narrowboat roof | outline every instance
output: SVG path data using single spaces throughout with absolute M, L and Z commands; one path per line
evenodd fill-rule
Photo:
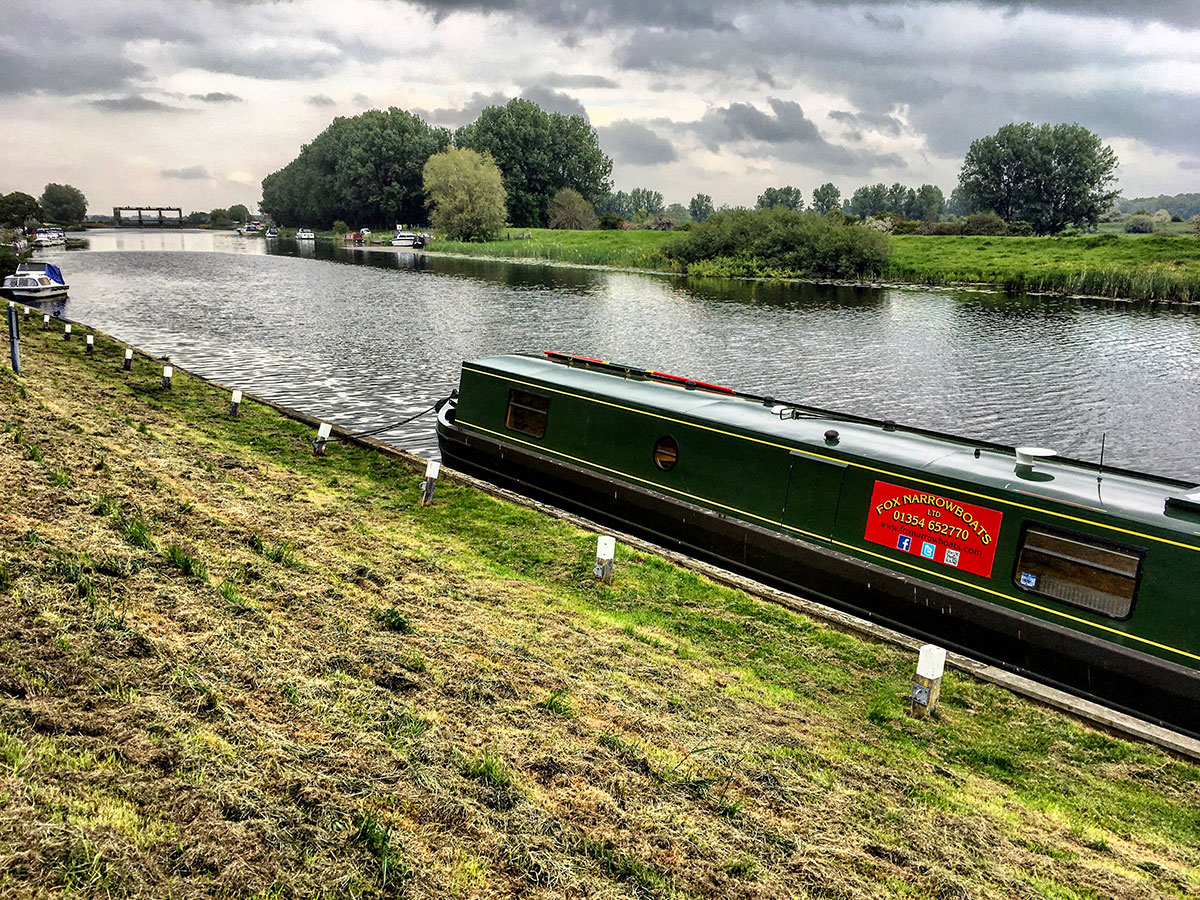
M 921 478 L 901 470 L 919 470 L 934 485 L 965 491 L 981 488 L 987 496 L 1037 508 L 1047 501 L 1078 507 L 1080 518 L 1119 516 L 1190 537 L 1189 545 L 1200 535 L 1200 493 L 1196 484 L 1106 467 L 1101 475 L 1096 465 L 1060 458 L 1040 460 L 1033 466 L 1018 466 L 1014 448 L 815 409 L 746 395 L 696 382 L 690 382 L 640 370 L 555 354 L 558 358 L 530 355 L 506 355 L 468 361 L 464 367 L 543 385 L 552 390 L 584 394 L 670 420 L 677 417 L 716 431 L 728 431 L 764 444 L 807 453 L 919 482 Z M 825 437 L 831 429 L 838 433 L 833 441 Z

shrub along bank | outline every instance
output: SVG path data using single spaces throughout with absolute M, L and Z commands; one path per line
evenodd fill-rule
M 1066 237 L 1026 237 L 991 235 L 878 235 L 860 226 L 820 231 L 802 222 L 793 232 L 788 225 L 757 230 L 742 226 L 749 211 L 738 211 L 709 232 L 707 222 L 688 231 L 663 232 L 644 230 L 555 231 L 547 229 L 509 230 L 501 240 L 479 243 L 434 242 L 428 250 L 458 255 L 555 261 L 570 264 L 658 270 L 700 276 L 874 280 L 936 285 L 987 284 L 1015 292 L 1034 291 L 1150 301 L 1200 302 L 1200 240 L 1190 236 L 1104 234 Z M 822 220 L 792 213 L 782 219 Z
M 645 554 L 619 547 L 615 581 L 599 585 L 591 575 L 595 535 L 453 482 L 442 482 L 431 508 L 418 506 L 420 467 L 341 443 L 314 459 L 311 428 L 248 400 L 232 420 L 226 393 L 180 372 L 165 390 L 157 363 L 141 356 L 123 373 L 122 348 L 101 336 L 89 357 L 77 336 L 28 329 L 22 341 L 24 375 L 0 377 L 0 896 L 442 897 L 563 896 L 674 898 L 1109 897 L 1188 896 L 1200 891 L 1200 768 L 1143 745 L 1113 738 L 989 685 L 949 673 L 938 718 L 916 722 L 902 713 L 915 662 L 909 652 L 855 638 Z
M 688 274 L 704 276 L 838 279 L 861 279 L 877 277 L 883 271 L 891 251 L 887 238 L 874 229 L 851 222 L 840 216 L 815 216 L 780 207 L 761 210 L 736 210 L 716 215 L 684 232 L 662 249 L 663 256 Z

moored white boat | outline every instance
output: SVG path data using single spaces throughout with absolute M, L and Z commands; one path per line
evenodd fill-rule
M 315 234 L 310 228 L 299 228 L 296 234 L 296 241 L 315 241 Z
M 12 299 L 31 300 L 41 300 L 65 297 L 68 292 L 68 286 L 58 266 L 42 262 L 24 262 L 18 264 L 16 273 L 5 277 L 0 291 L 3 295 Z
M 407 231 L 397 230 L 390 242 L 392 247 L 410 247 L 416 249 L 422 248 L 425 244 L 427 239 L 427 235 Z

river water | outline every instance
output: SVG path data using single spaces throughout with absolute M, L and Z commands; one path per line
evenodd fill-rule
M 1048 446 L 1065 455 L 1096 460 L 1104 437 L 1106 463 L 1200 482 L 1200 402 L 1200 316 L 1184 311 L 1108 307 L 1061 299 L 1013 297 L 990 291 L 839 287 L 732 282 L 447 258 L 384 250 L 346 250 L 321 241 L 314 247 L 210 232 L 123 230 L 89 232 L 87 251 L 57 251 L 46 255 L 61 265 L 72 288 L 61 312 L 192 370 L 356 430 L 392 422 L 417 413 L 456 386 L 460 361 L 488 354 L 557 349 L 685 375 L 794 401 L 1010 444 Z M 381 437 L 425 456 L 437 455 L 431 415 Z

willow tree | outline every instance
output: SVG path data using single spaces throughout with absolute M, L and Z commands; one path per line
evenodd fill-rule
M 500 171 L 489 155 L 466 149 L 450 148 L 444 152 L 431 156 L 424 166 L 423 177 L 424 190 L 429 195 L 431 223 L 450 240 L 471 241 L 486 241 L 497 236 L 505 221 L 506 195 Z

